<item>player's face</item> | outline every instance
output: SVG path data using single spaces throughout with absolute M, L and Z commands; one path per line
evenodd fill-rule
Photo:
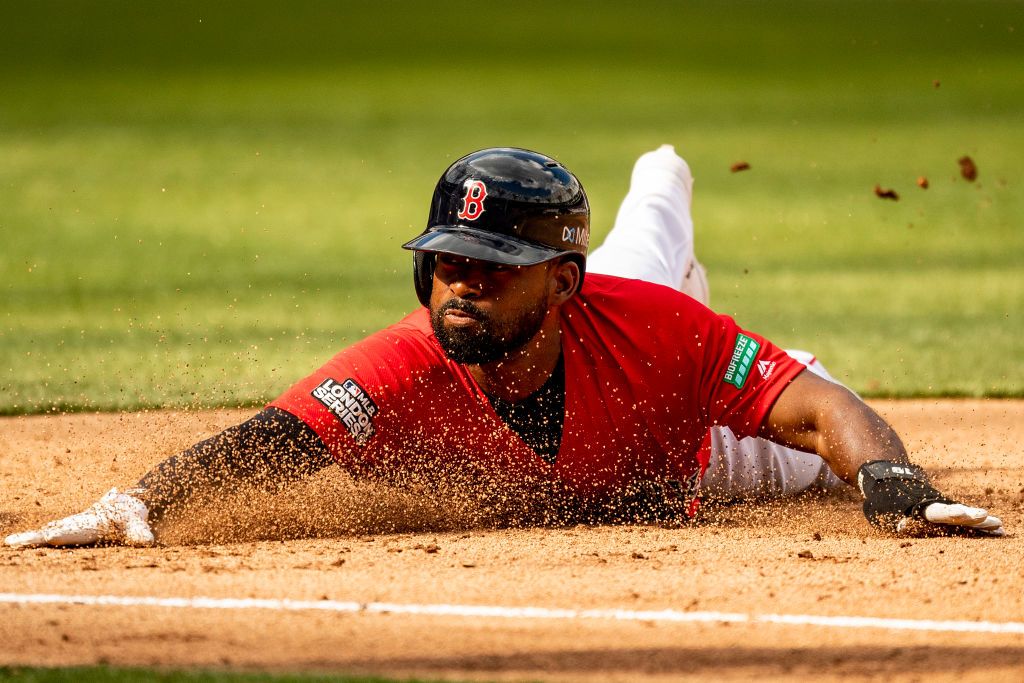
M 500 360 L 522 347 L 537 335 L 549 311 L 550 263 L 528 266 L 511 266 L 443 254 L 437 254 L 430 305 L 432 328 L 445 353 L 454 361 L 469 364 L 484 364 Z

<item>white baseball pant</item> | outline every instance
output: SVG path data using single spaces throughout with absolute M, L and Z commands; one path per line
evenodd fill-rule
M 695 257 L 693 224 L 690 212 L 693 180 L 688 166 L 669 144 L 639 157 L 632 172 L 630 189 L 619 209 L 614 226 L 602 244 L 588 256 L 587 271 L 647 281 L 676 288 L 708 306 L 709 290 L 705 270 Z M 709 466 L 701 482 L 703 497 L 720 500 L 766 499 L 794 495 L 813 487 L 827 489 L 843 483 L 816 454 L 795 450 L 758 437 L 737 438 L 729 428 L 713 427 L 711 431 L 711 452 Z M 835 381 L 811 353 L 798 350 L 786 350 L 789 355 L 807 366 L 809 370 L 830 381 Z

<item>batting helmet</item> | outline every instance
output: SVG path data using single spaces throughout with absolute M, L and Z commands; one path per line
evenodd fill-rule
M 534 265 L 565 255 L 573 256 L 579 263 L 582 281 L 589 241 L 589 204 L 584 190 L 578 179 L 555 159 L 520 148 L 489 148 L 472 153 L 454 162 L 443 174 L 435 187 L 427 225 L 423 233 L 402 246 L 414 252 L 414 279 L 418 298 L 425 307 L 429 303 L 436 253 L 446 253 L 484 261 L 523 266 Z

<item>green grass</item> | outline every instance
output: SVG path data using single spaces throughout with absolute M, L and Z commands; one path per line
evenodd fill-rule
M 676 3 L 380 3 L 372 9 L 341 3 L 236 3 L 35 2 L 6 11 L 0 64 L 0 413 L 252 404 L 271 398 L 340 348 L 415 308 L 409 255 L 398 248 L 423 222 L 436 176 L 458 155 L 485 146 L 508 144 L 535 148 L 558 157 L 581 177 L 591 197 L 596 236 L 608 230 L 637 154 L 672 141 L 694 169 L 698 252 L 711 274 L 713 306 L 782 344 L 814 350 L 838 377 L 866 395 L 1024 395 L 1024 204 L 1019 155 L 1024 146 L 1024 91 L 1019 86 L 1024 53 L 1024 6 L 1017 2 L 790 2 Z M 975 184 L 959 178 L 956 160 L 968 153 L 981 171 Z M 896 204 L 873 196 L 875 183 L 900 191 Z M 733 175 L 728 165 L 742 158 L 753 168 Z M 932 181 L 927 191 L 913 183 L 922 174 Z
M 399 679 L 359 676 L 334 675 L 238 673 L 203 671 L 160 671 L 102 666 L 98 667 L 72 667 L 51 669 L 28 667 L 0 667 L 0 680 L 18 683 L 233 683 L 391 683 Z M 410 679 L 400 679 L 408 683 L 426 683 L 426 679 Z

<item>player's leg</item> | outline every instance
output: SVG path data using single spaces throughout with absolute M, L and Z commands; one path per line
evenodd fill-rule
M 587 265 L 588 271 L 648 281 L 679 289 L 703 303 L 708 304 L 708 290 L 705 272 L 694 256 L 694 230 L 690 210 L 693 178 L 686 162 L 676 154 L 672 146 L 664 145 L 658 149 L 644 154 L 634 164 L 629 191 L 619 209 L 615 223 L 601 246 L 591 252 Z
M 640 156 L 634 167 L 629 191 L 619 209 L 615 224 L 603 243 L 588 256 L 587 271 L 649 281 L 678 289 L 707 305 L 709 300 L 706 275 L 694 252 L 694 228 L 690 212 L 693 180 L 688 166 L 669 144 Z M 764 439 L 751 437 L 738 440 L 728 428 L 713 428 L 710 435 L 711 445 L 710 464 L 700 486 L 714 497 L 731 499 L 768 498 L 795 494 L 812 487 L 828 488 L 842 484 L 818 455 L 791 449 Z M 787 351 L 790 355 L 808 366 L 811 371 L 830 380 L 835 381 L 811 354 L 801 351 Z

